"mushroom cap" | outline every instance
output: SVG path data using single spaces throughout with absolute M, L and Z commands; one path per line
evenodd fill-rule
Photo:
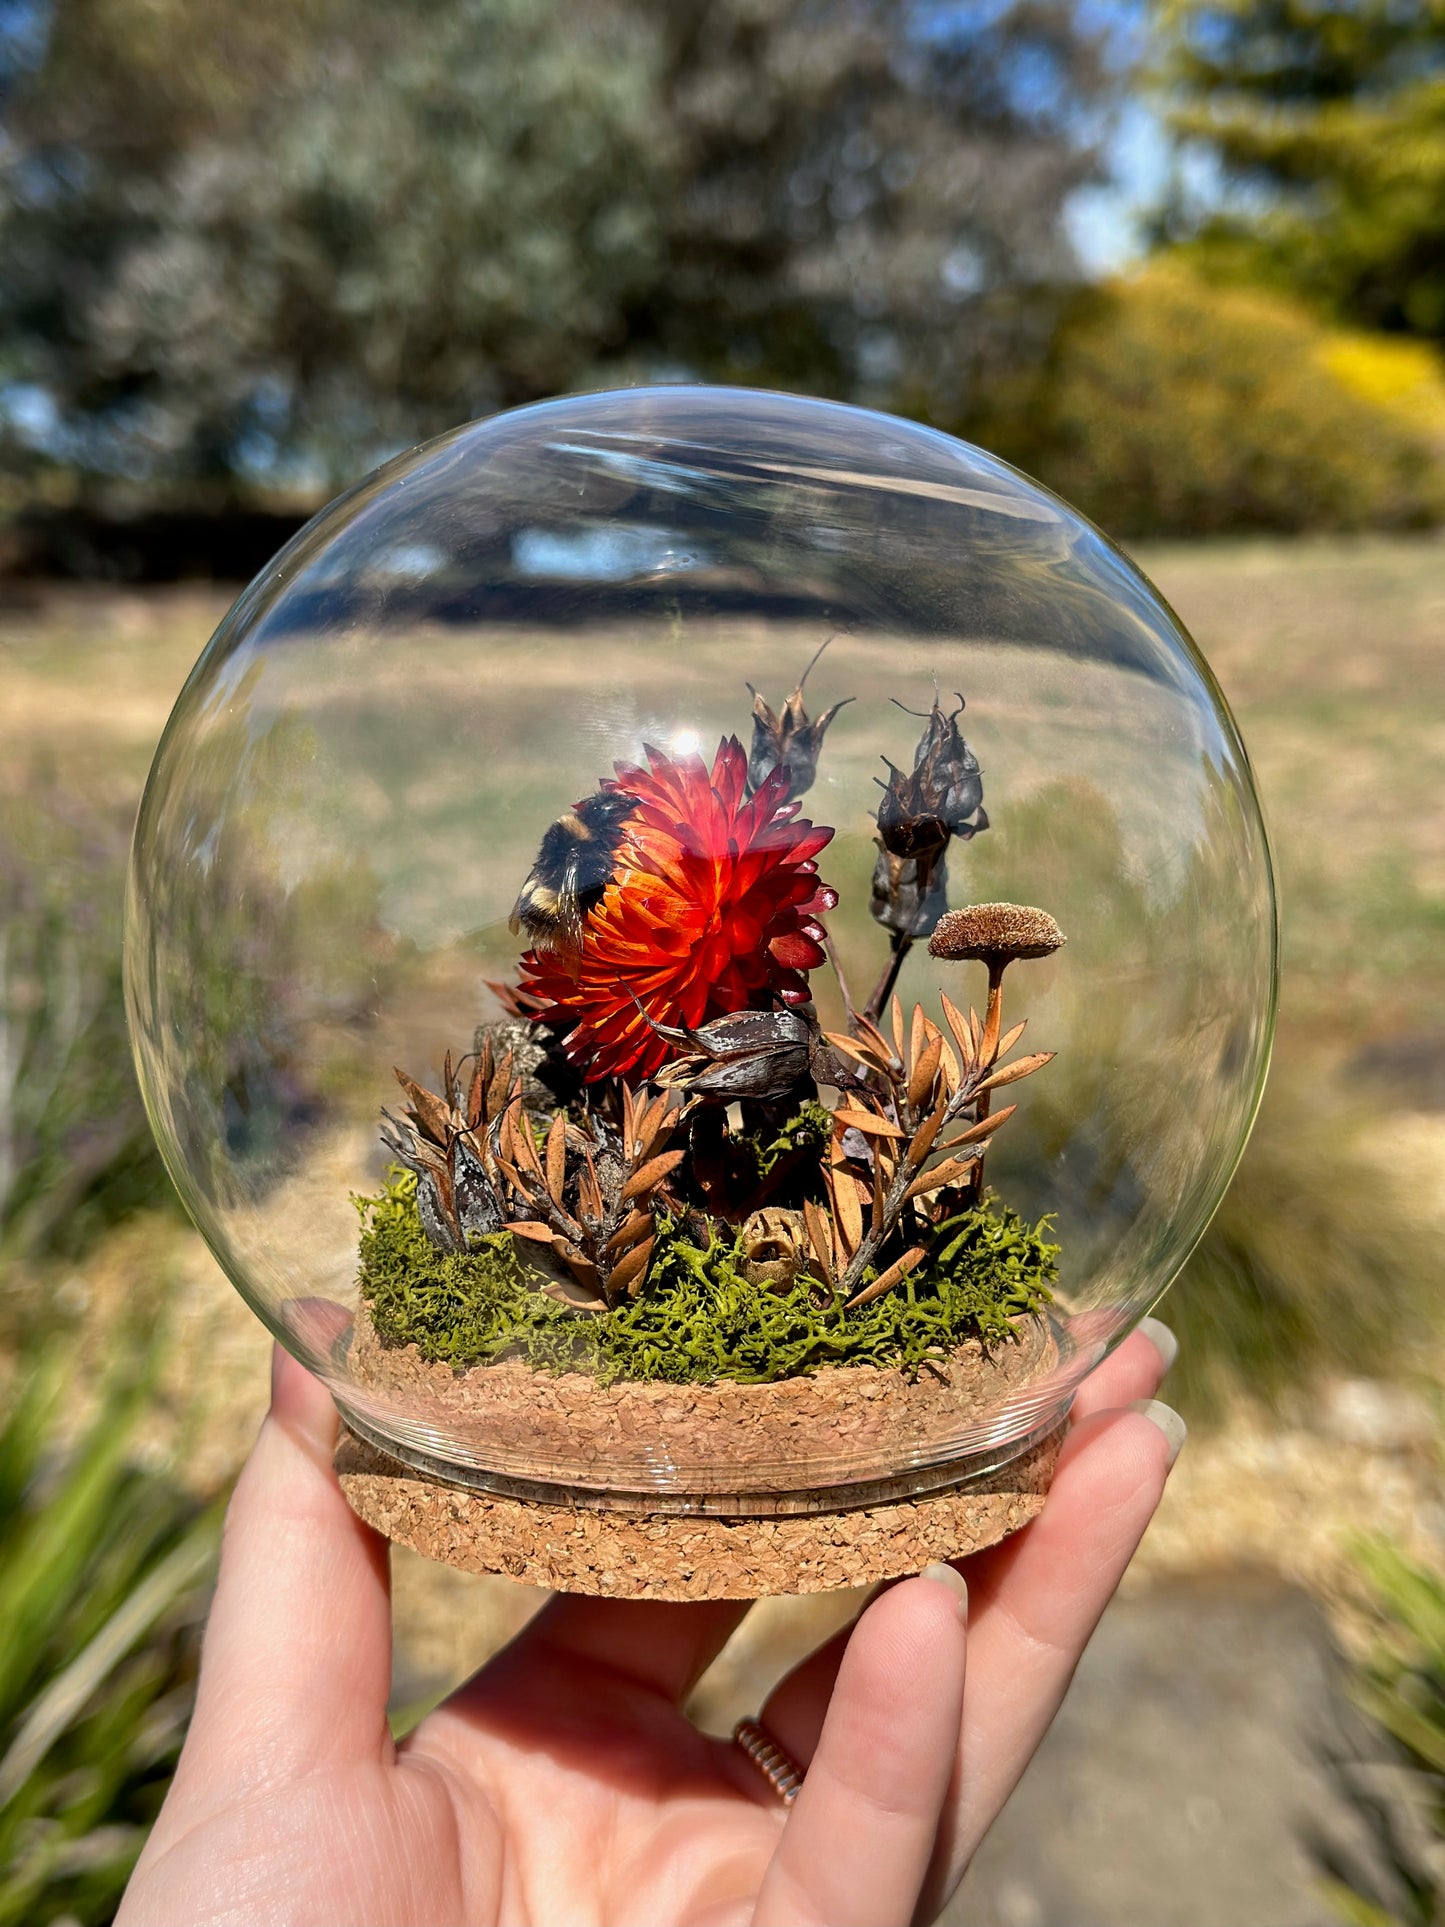
M 1055 919 L 1042 909 L 1007 903 L 985 903 L 947 912 L 940 920 L 928 944 L 931 955 L 948 960 L 977 960 L 988 961 L 1039 958 L 1053 953 L 1066 941 Z

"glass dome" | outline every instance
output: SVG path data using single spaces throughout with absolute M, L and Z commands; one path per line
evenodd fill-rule
M 1163 1292 L 1207 1223 L 1240 1156 L 1264 1079 L 1273 1022 L 1276 934 L 1269 854 L 1245 750 L 1212 674 L 1164 602 L 1122 552 L 1058 499 L 980 450 L 902 419 L 771 393 L 675 386 L 559 400 L 465 427 L 391 461 L 323 511 L 240 596 L 184 686 L 155 758 L 135 834 L 127 924 L 127 988 L 137 1066 L 155 1132 L 184 1202 L 237 1289 L 371 1442 L 453 1479 L 526 1495 L 652 1509 L 791 1510 L 940 1486 L 1000 1464 L 1055 1424 L 1078 1383 Z

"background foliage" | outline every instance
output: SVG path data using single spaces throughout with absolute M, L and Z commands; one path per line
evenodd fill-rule
M 1095 140 L 1112 87 L 1099 42 L 1063 0 L 955 11 L 884 0 L 715 0 L 415 0 L 408 6 L 309 0 L 301 7 L 86 0 L 59 8 L 29 64 L 16 59 L 5 198 L 0 342 L 51 431 L 37 438 L 78 473 L 163 482 L 184 475 L 332 488 L 387 450 L 492 409 L 637 372 L 679 372 L 897 399 L 956 413 L 988 369 L 1047 336 L 1049 293 L 1072 268 L 1060 216 L 1066 194 L 1095 169 Z
M 94 513 L 180 502 L 222 513 L 244 502 L 308 509 L 384 455 L 464 419 L 568 389 L 640 379 L 704 378 L 808 390 L 884 406 L 979 437 L 1128 532 L 1414 525 L 1440 515 L 1445 393 L 1434 346 L 1445 329 L 1445 92 L 1441 0 L 989 0 L 408 0 L 250 0 L 17 0 L 0 27 L 0 447 L 12 504 L 81 503 Z M 1099 289 L 1074 247 L 1080 198 L 1107 180 L 1121 110 L 1144 91 L 1177 142 L 1152 216 L 1159 264 Z
M 1191 243 L 1191 253 L 1222 276 L 1265 280 L 1303 296 L 1357 325 L 1437 339 L 1445 336 L 1445 7 L 1435 0 L 1165 0 L 1161 10 L 1161 62 L 1174 132 L 1215 158 L 1228 192 L 1219 206 L 1207 207 L 1178 184 L 1165 212 L 1163 233 Z

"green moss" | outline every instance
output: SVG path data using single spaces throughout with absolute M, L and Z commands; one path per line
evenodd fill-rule
M 992 1200 L 940 1226 L 936 1257 L 902 1284 L 852 1313 L 815 1303 L 810 1280 L 781 1294 L 742 1277 L 735 1238 L 714 1232 L 706 1248 L 691 1242 L 671 1222 L 662 1219 L 647 1281 L 637 1297 L 604 1314 L 575 1313 L 537 1290 L 538 1277 L 506 1234 L 480 1240 L 465 1254 L 443 1255 L 426 1240 L 414 1203 L 414 1180 L 402 1175 L 375 1199 L 357 1200 L 363 1216 L 359 1281 L 377 1333 L 386 1347 L 415 1343 L 424 1358 L 461 1370 L 513 1356 L 542 1371 L 581 1370 L 607 1382 L 619 1379 L 761 1383 L 812 1372 L 824 1364 L 897 1366 L 911 1373 L 975 1337 L 991 1345 L 1011 1339 L 1014 1319 L 1048 1303 L 1059 1248 L 1047 1241 L 1047 1219 L 1032 1228 Z
M 809 1150 L 820 1153 L 831 1137 L 833 1126 L 831 1114 L 821 1103 L 813 1100 L 804 1103 L 797 1114 L 787 1122 L 778 1136 L 765 1143 L 756 1138 L 744 1138 L 756 1159 L 759 1175 L 766 1176 L 771 1174 L 781 1159 L 793 1157 Z

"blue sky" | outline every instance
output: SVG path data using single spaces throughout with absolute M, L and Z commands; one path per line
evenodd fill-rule
M 1108 274 L 1126 267 L 1142 254 L 1141 219 L 1156 205 L 1164 189 L 1171 162 L 1170 142 L 1156 112 L 1144 102 L 1132 101 L 1125 107 L 1105 153 L 1112 180 L 1105 184 L 1077 190 L 1066 214 L 1070 235 L 1087 273 Z

